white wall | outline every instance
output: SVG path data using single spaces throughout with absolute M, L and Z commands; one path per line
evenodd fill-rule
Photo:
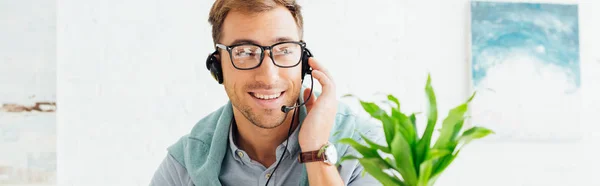
M 20 1 L 12 1 L 2 0 L 0 3 L 0 103 L 9 103 L 28 104 L 37 101 L 54 101 L 56 98 L 56 65 L 56 12 L 55 3 L 50 1 L 40 2 L 30 0 Z
M 210 28 L 207 22 L 208 11 L 212 1 L 91 1 L 59 0 L 57 17 L 58 65 L 58 159 L 59 185 L 147 185 L 160 160 L 165 156 L 165 149 L 193 126 L 197 120 L 222 105 L 227 99 L 223 88 L 213 80 L 203 64 L 211 48 Z M 308 46 L 335 76 L 339 96 L 350 92 L 366 98 L 377 92 L 391 93 L 399 96 L 406 110 L 419 110 L 423 108 L 423 88 L 427 72 L 431 72 L 440 110 L 446 110 L 464 101 L 468 97 L 469 77 L 468 64 L 468 0 L 441 1 L 403 1 L 391 0 L 365 1 L 303 0 Z M 465 149 L 460 157 L 439 180 L 439 185 L 595 185 L 600 182 L 592 177 L 600 172 L 589 165 L 600 165 L 592 156 L 600 154 L 589 150 L 599 145 L 600 137 L 593 132 L 600 128 L 594 114 L 600 113 L 600 86 L 597 82 L 600 78 L 600 13 L 600 1 L 563 1 L 578 2 L 580 14 L 580 32 L 583 100 L 586 105 L 582 114 L 582 140 L 575 143 L 560 142 L 546 143 L 503 143 L 475 142 Z M 372 82 L 384 82 L 383 86 Z

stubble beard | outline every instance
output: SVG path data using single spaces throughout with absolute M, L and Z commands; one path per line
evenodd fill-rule
M 287 113 L 283 113 L 280 109 L 265 109 L 255 110 L 245 102 L 241 100 L 239 96 L 233 92 L 230 92 L 230 90 L 227 90 L 228 94 L 231 95 L 231 99 L 232 105 L 242 113 L 247 120 L 255 126 L 264 129 L 273 129 L 278 127 L 282 125 L 286 119 Z M 285 99 L 286 106 L 293 106 L 295 102 L 294 98 L 287 95 L 290 92 L 286 92 Z M 261 115 L 266 116 L 261 118 Z M 296 93 L 290 93 L 293 94 L 298 94 Z M 253 99 L 252 97 L 248 99 Z

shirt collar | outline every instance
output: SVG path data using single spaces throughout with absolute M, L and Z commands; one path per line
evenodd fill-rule
M 235 143 L 234 142 L 233 135 L 233 131 L 234 119 L 232 119 L 230 123 L 229 131 L 229 135 L 228 139 L 229 141 L 229 145 L 231 153 L 236 160 L 241 161 L 238 155 L 237 156 L 237 152 L 239 149 Z

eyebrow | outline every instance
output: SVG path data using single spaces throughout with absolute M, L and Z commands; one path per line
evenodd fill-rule
M 260 45 L 258 41 L 250 39 L 235 39 L 230 45 L 242 44 L 246 44 L 250 43 L 252 44 L 256 44 Z M 271 41 L 274 43 L 288 41 L 293 41 L 293 39 L 289 37 L 278 37 Z

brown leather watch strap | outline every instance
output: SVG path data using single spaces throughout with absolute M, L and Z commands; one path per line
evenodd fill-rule
M 298 161 L 301 163 L 311 162 L 318 161 L 324 161 L 324 153 L 321 154 L 321 156 L 318 156 L 319 150 L 315 150 L 317 151 L 302 152 L 298 157 Z

